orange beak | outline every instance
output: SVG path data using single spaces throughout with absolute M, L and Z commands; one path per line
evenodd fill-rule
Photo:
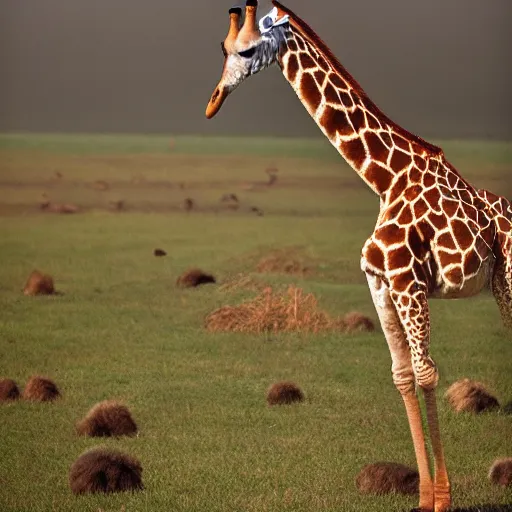
M 219 85 L 215 89 L 207 106 L 206 111 L 206 116 L 208 120 L 214 117 L 220 109 L 225 100 L 229 94 L 228 90 L 223 86 L 219 82 Z

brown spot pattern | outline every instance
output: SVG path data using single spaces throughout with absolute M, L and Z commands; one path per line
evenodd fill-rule
M 301 87 L 302 97 L 306 100 L 309 108 L 313 113 L 317 110 L 322 98 L 321 94 L 315 81 L 312 75 L 307 73 L 302 76 Z

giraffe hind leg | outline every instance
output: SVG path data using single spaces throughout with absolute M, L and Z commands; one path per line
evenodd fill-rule
M 492 278 L 492 291 L 499 308 L 504 324 L 507 328 L 512 330 L 512 236 L 503 236 L 499 243 L 498 256 L 495 266 Z

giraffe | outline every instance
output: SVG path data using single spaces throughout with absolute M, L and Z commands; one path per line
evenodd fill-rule
M 248 77 L 274 64 L 278 65 L 300 100 L 326 137 L 361 178 L 380 197 L 380 210 L 374 231 L 363 246 L 361 264 L 391 354 L 393 382 L 403 399 L 411 432 L 420 477 L 419 508 L 423 511 L 445 512 L 451 505 L 450 486 L 439 428 L 436 400 L 438 370 L 429 352 L 430 332 L 429 297 L 460 298 L 474 295 L 487 287 L 491 287 L 505 325 L 512 330 L 512 206 L 506 199 L 484 190 L 475 190 L 446 159 L 442 149 L 409 132 L 389 119 L 372 101 L 319 37 L 304 21 L 277 1 L 273 0 L 273 9 L 257 22 L 257 0 L 247 0 L 243 23 L 241 8 L 230 8 L 229 32 L 221 45 L 225 59 L 221 78 L 207 106 L 206 116 L 211 119 L 220 109 L 229 94 Z M 430 471 L 417 389 L 422 390 L 434 460 L 433 477 Z

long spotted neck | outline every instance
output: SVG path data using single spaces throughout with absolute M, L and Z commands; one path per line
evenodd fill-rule
M 414 168 L 427 169 L 429 157 L 442 155 L 442 150 L 415 136 L 388 119 L 368 97 L 361 87 L 337 60 L 328 48 L 304 22 L 297 18 L 291 18 L 284 32 L 284 40 L 279 56 L 279 63 L 284 75 L 295 91 L 302 103 L 325 135 L 349 164 L 361 177 L 373 191 L 383 198 L 393 183 L 395 176 L 405 170 Z

